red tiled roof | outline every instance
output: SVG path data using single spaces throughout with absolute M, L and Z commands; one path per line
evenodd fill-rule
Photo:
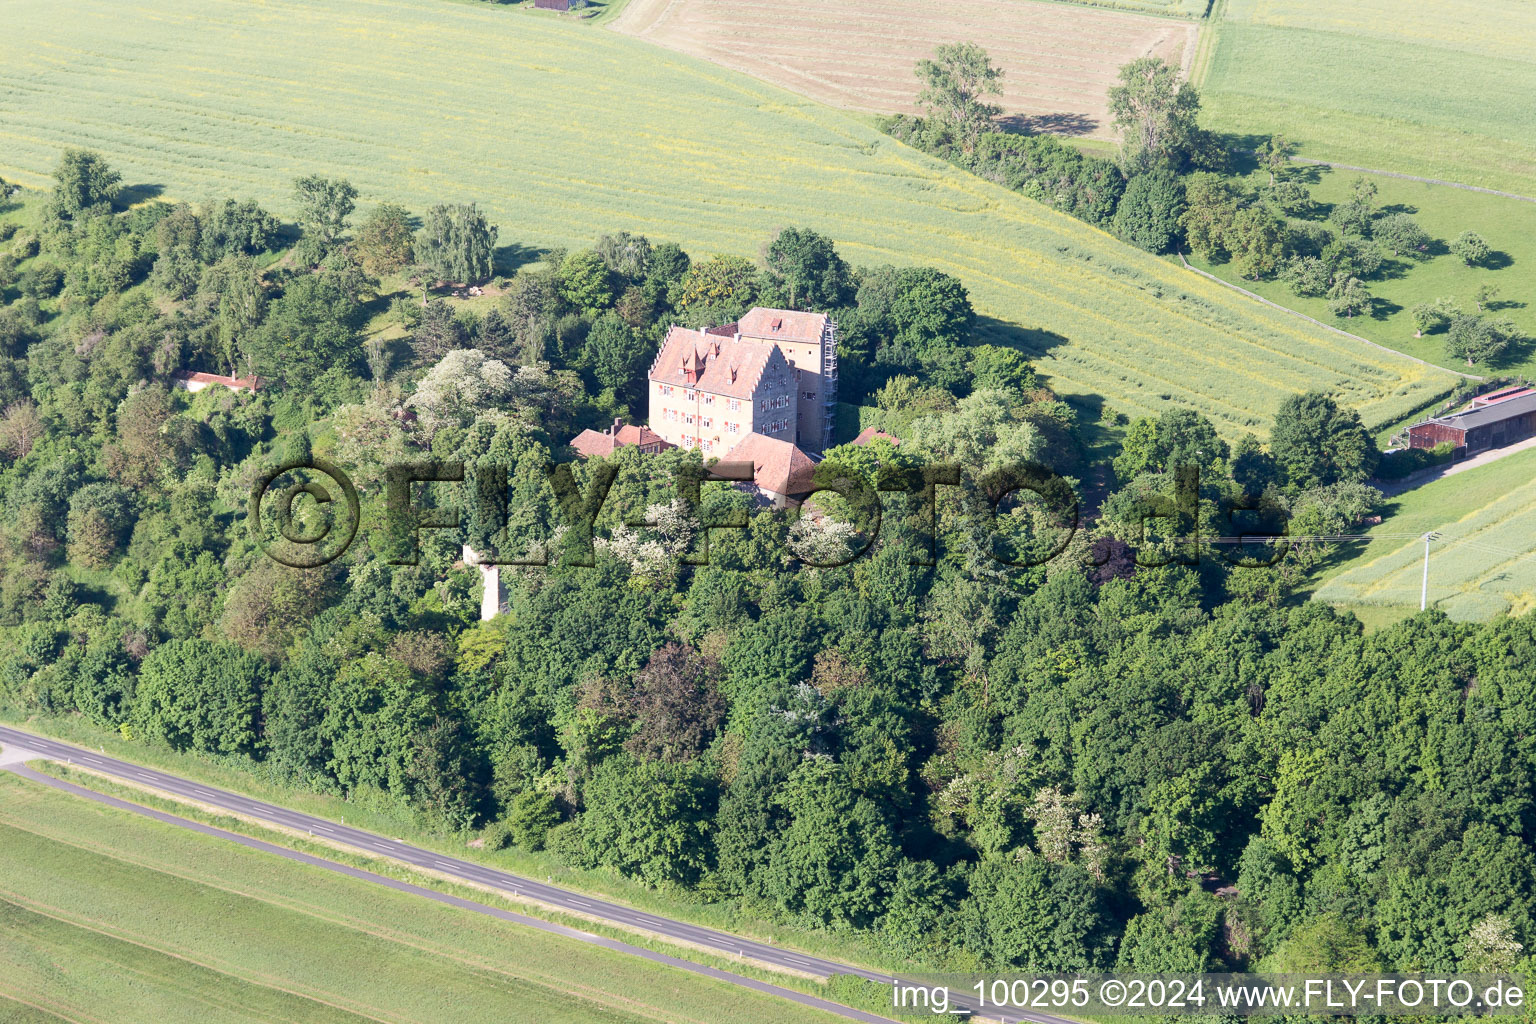
M 675 326 L 669 331 L 651 368 L 648 378 L 658 382 L 740 399 L 751 399 L 763 372 L 777 362 L 787 372 L 791 367 L 777 348 L 751 341 L 741 341 Z
M 242 389 L 257 390 L 259 386 L 259 379 L 255 377 L 235 378 L 198 371 L 176 370 L 171 375 L 174 379 L 190 383 L 217 384 L 233 389 Z
M 826 314 L 757 307 L 743 316 L 736 327 L 740 334 L 744 337 L 776 341 L 784 340 L 802 343 L 815 343 L 821 340 L 829 318 Z
M 754 483 L 763 490 L 782 495 L 804 494 L 812 491 L 815 464 L 806 454 L 793 444 L 754 432 L 748 434 L 729 451 L 721 461 L 726 462 L 749 462 L 753 465 Z
M 864 429 L 859 434 L 851 443 L 855 445 L 865 445 L 877 438 L 885 440 L 896 446 L 901 445 L 901 439 L 871 426 Z
M 633 445 L 654 445 L 658 451 L 676 447 L 646 426 L 629 424 L 602 432 L 586 429 L 571 440 L 570 444 L 582 457 L 605 456 L 612 455 L 618 448 Z

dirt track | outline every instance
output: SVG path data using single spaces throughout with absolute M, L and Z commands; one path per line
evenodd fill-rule
M 1104 96 L 1120 65 L 1139 56 L 1155 53 L 1188 67 L 1194 53 L 1197 28 L 1192 22 L 1028 0 L 868 0 L 835 5 L 819 0 L 632 0 L 612 28 L 679 51 L 698 56 L 838 107 L 880 113 L 913 112 L 920 87 L 912 66 L 943 42 L 978 41 L 1006 72 L 1000 104 L 1006 115 L 1035 129 L 1077 135 L 1109 137 Z

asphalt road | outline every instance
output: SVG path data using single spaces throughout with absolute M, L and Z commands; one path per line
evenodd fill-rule
M 638 910 L 435 852 L 326 819 L 308 815 L 16 729 L 0 726 L 0 745 L 17 747 L 47 758 L 75 763 L 94 771 L 263 822 L 312 834 L 316 837 L 409 864 L 422 869 L 630 929 L 639 929 L 726 955 L 749 958 L 769 966 L 825 977 L 845 973 L 888 984 L 895 980 L 891 975 L 848 965 Z M 13 763 L 10 770 L 94 800 L 296 860 L 444 902 L 589 941 L 780 996 L 864 1022 L 887 1022 L 885 1018 L 712 968 L 447 895 L 132 804 L 45 776 Z M 1041 1013 L 999 1012 L 989 1009 L 986 1017 L 1010 1023 L 1077 1024 L 1066 1019 Z M 962 1016 L 969 1010 L 966 993 L 952 992 L 950 1007 Z

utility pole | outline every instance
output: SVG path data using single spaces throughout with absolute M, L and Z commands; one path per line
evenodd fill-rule
M 1433 530 L 1423 535 L 1425 547 L 1422 584 L 1421 589 L 1421 612 L 1427 609 L 1427 594 L 1430 545 L 1432 541 L 1440 539 L 1440 535 Z

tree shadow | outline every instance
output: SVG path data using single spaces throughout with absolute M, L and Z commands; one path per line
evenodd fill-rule
M 1486 361 L 1486 365 L 1497 370 L 1510 369 L 1526 363 L 1536 355 L 1536 338 L 1522 335 L 1513 338 L 1503 351 L 1493 358 Z
M 1494 299 L 1489 301 L 1484 304 L 1484 308 L 1488 311 L 1499 311 L 1526 308 L 1527 304 L 1525 301 L 1513 300 Z
M 1515 259 L 1506 252 L 1499 250 L 1493 250 L 1475 265 L 1487 270 L 1501 270 L 1513 265 Z
M 1417 264 L 1414 260 L 1393 256 L 1386 256 L 1376 271 L 1370 279 L 1383 281 L 1400 279 L 1408 275 Z
M 121 187 L 115 199 L 116 206 L 129 207 L 158 198 L 164 193 L 164 187 L 158 184 L 150 183 L 145 183 Z
M 1310 186 L 1321 184 L 1326 173 L 1332 171 L 1333 168 L 1318 164 L 1303 164 L 1291 163 L 1285 172 L 1287 178 Z
M 1039 358 L 1055 348 L 1068 343 L 1069 338 L 1048 330 L 1025 328 L 1015 324 L 984 315 L 978 315 L 973 330 L 973 336 L 976 343 L 996 345 L 1015 349 L 1033 358 Z
M 1000 130 L 1008 133 L 1029 135 L 1038 134 L 1048 134 L 1068 136 L 1081 136 L 1090 134 L 1100 127 L 1100 121 L 1078 112 L 1055 112 L 1035 115 L 1025 114 L 1012 114 L 997 119 L 996 123 Z
M 1372 307 L 1370 313 L 1371 318 L 1381 322 L 1402 311 L 1404 307 L 1390 300 L 1374 297 L 1372 301 Z
M 1383 215 L 1400 214 L 1414 215 L 1419 212 L 1418 208 L 1410 204 L 1400 203 L 1395 203 L 1382 206 L 1379 210 L 1379 214 Z
M 551 251 L 547 248 L 527 246 L 517 243 L 497 247 L 493 258 L 494 268 L 497 272 L 512 274 L 525 265 L 536 262 L 544 258 Z

